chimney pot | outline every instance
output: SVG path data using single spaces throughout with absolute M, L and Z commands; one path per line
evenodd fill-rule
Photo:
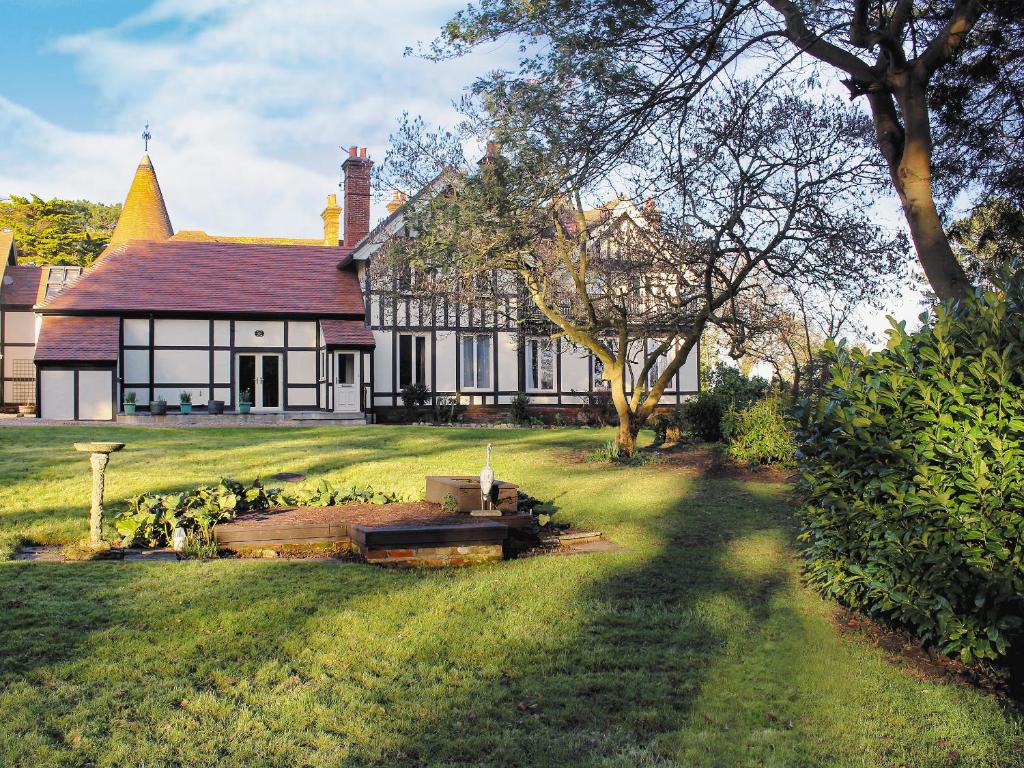
M 348 153 L 350 157 L 356 157 L 357 155 L 357 146 L 353 146 L 349 148 Z
M 366 158 L 367 156 L 367 148 L 364 147 L 359 149 L 359 156 L 362 158 Z

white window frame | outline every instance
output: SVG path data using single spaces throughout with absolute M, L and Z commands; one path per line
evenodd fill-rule
M 657 358 L 654 364 L 648 372 L 647 388 L 652 389 L 662 372 L 667 368 L 670 360 L 670 354 L 674 352 L 675 344 L 668 350 Z M 656 350 L 660 346 L 661 342 L 656 340 L 648 340 L 645 351 L 645 358 Z M 672 383 L 671 379 L 665 391 L 672 391 Z
M 484 391 L 492 389 L 491 382 L 493 374 L 492 368 L 494 349 L 492 334 L 482 333 L 476 334 L 470 333 L 461 335 L 458 353 L 460 357 L 460 389 Z M 486 349 L 486 359 L 481 369 L 480 354 L 482 349 Z M 466 352 L 468 348 L 473 366 L 466 366 Z M 481 383 L 481 370 L 484 374 L 485 381 Z M 482 345 L 482 340 L 487 345 Z
M 555 342 L 548 337 L 532 337 L 525 340 L 526 384 L 527 391 L 538 392 L 550 392 L 555 390 L 556 380 Z M 534 359 L 540 349 L 546 351 L 546 355 L 542 352 L 539 360 L 542 365 L 546 356 L 550 361 L 550 386 L 543 386 L 542 367 L 537 367 L 537 378 L 534 377 Z
M 408 333 L 399 333 L 396 348 L 396 381 L 398 390 L 409 384 L 419 383 L 429 386 L 430 371 L 429 366 L 429 338 L 426 334 Z M 406 337 L 410 338 L 410 381 L 402 381 L 402 352 L 403 340 Z M 421 351 L 417 352 L 420 346 L 415 339 L 423 339 Z M 422 381 L 418 378 L 417 374 L 422 366 Z

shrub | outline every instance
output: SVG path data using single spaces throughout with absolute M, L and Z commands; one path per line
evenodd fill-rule
M 968 299 L 958 307 L 939 306 L 924 328 L 912 334 L 894 323 L 886 349 L 870 354 L 829 345 L 830 373 L 822 398 L 815 406 L 805 405 L 798 436 L 802 501 L 802 532 L 808 581 L 822 591 L 856 607 L 910 626 L 923 639 L 967 661 L 1003 656 L 1011 642 L 1022 642 L 1024 524 L 1024 308 L 1020 275 L 1007 283 L 1005 298 L 991 292 Z
M 680 409 L 682 421 L 692 432 L 697 439 L 706 442 L 718 441 L 721 437 L 721 423 L 723 412 L 722 401 L 712 392 L 701 392 L 694 398 L 683 403 Z
M 453 395 L 441 396 L 435 397 L 434 401 L 435 421 L 442 423 L 455 423 L 462 420 L 465 408 L 461 401 L 462 397 L 458 392 Z
M 417 406 L 421 407 L 425 405 L 430 396 L 429 390 L 424 383 L 410 383 L 401 388 L 400 395 L 402 402 L 406 409 L 410 410 Z
M 744 409 L 754 402 L 767 396 L 770 390 L 770 383 L 764 378 L 758 376 L 746 377 L 739 368 L 719 362 L 711 372 L 709 377 L 710 385 L 706 390 L 718 398 L 724 411 L 730 407 L 740 410 Z
M 617 423 L 617 417 L 610 391 L 606 389 L 600 389 L 586 394 L 586 402 L 581 409 L 583 420 L 590 425 L 602 427 Z
M 656 445 L 661 445 L 667 442 L 677 442 L 682 439 L 685 425 L 681 408 L 669 412 L 656 414 L 649 422 L 650 427 L 654 433 Z
M 513 422 L 517 424 L 522 424 L 527 422 L 530 418 L 528 407 L 530 401 L 528 396 L 523 393 L 518 393 L 511 399 L 510 410 L 510 416 Z
M 756 465 L 769 464 L 793 465 L 795 457 L 795 443 L 790 420 L 786 418 L 781 400 L 777 395 L 753 403 L 743 410 L 729 409 L 722 420 L 722 436 L 727 442 L 727 455 L 734 460 Z

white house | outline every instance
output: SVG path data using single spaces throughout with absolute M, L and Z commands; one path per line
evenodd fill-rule
M 140 412 L 162 398 L 174 412 L 181 392 L 190 392 L 194 409 L 202 412 L 212 400 L 222 401 L 230 414 L 246 394 L 254 412 L 275 412 L 387 420 L 401 404 L 400 391 L 408 383 L 423 383 L 434 397 L 458 395 L 462 403 L 476 410 L 506 407 L 517 393 L 526 392 L 534 405 L 566 409 L 580 405 L 603 386 L 590 354 L 542 333 L 527 336 L 509 317 L 508 296 L 495 289 L 492 307 L 459 307 L 440 297 L 375 291 L 368 268 L 379 240 L 370 233 L 370 158 L 353 146 L 343 164 L 343 205 L 332 194 L 322 215 L 324 237 L 309 240 L 212 236 L 200 231 L 173 232 L 153 165 L 146 154 L 138 167 L 109 247 L 78 280 L 51 296 L 37 291 L 34 352 L 38 414 L 45 419 L 116 419 L 126 393 L 134 393 Z M 696 351 L 664 397 L 669 404 L 698 390 Z M 401 202 L 389 206 L 390 214 L 373 232 L 402 227 Z

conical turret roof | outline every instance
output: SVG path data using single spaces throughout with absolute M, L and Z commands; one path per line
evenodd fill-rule
M 156 174 L 148 153 L 144 153 L 137 169 L 107 250 L 133 240 L 163 241 L 168 239 L 174 234 Z

